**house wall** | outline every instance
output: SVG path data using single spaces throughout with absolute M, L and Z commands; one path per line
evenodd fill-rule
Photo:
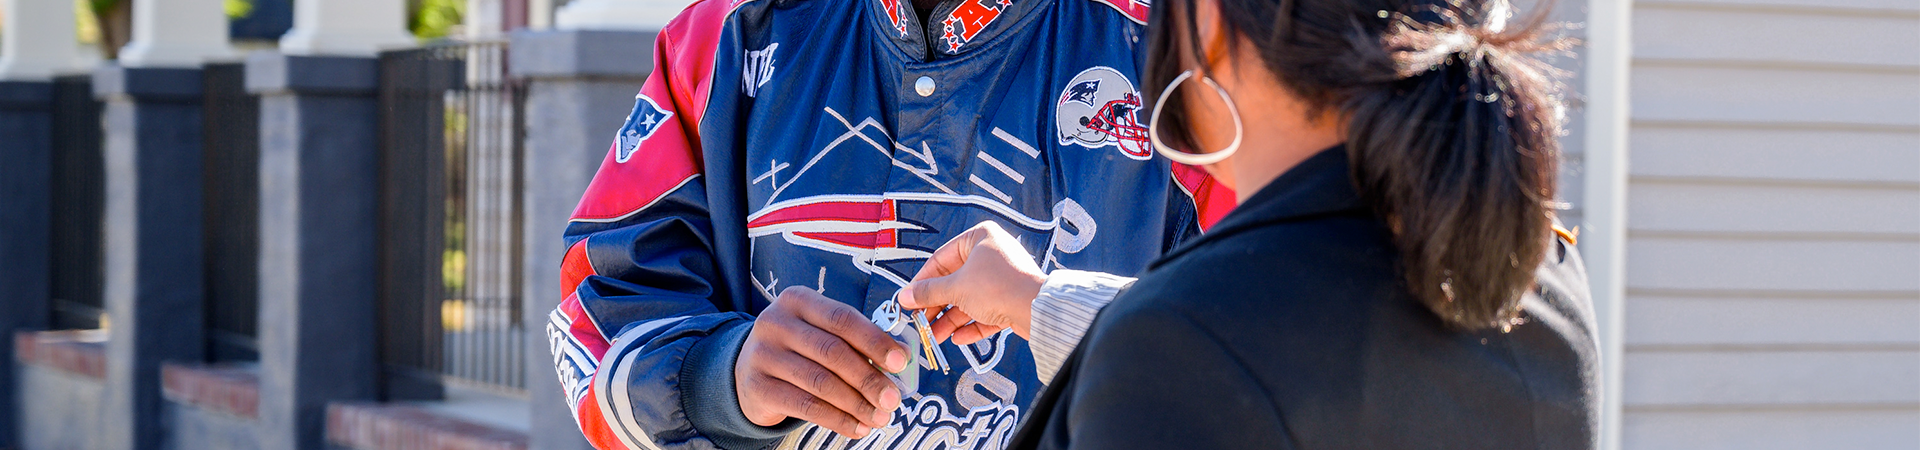
M 1633 3 L 1627 214 L 1623 449 L 1920 449 L 1920 3 L 1904 0 L 1642 0 Z

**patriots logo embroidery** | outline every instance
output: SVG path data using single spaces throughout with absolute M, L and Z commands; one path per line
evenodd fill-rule
M 1100 80 L 1094 79 L 1075 84 L 1069 87 L 1066 91 L 1065 97 L 1062 101 L 1063 103 L 1068 101 L 1077 102 L 1090 106 L 1094 106 L 1095 97 L 1098 93 L 1100 84 Z
M 943 38 L 948 46 L 947 53 L 954 54 L 1000 16 L 1004 8 L 1012 6 L 1012 0 L 973 0 L 964 2 L 943 20 Z
M 635 107 L 616 136 L 616 163 L 625 163 L 635 152 L 641 143 L 658 131 L 667 119 L 673 117 L 674 113 L 661 107 L 645 94 L 638 95 Z

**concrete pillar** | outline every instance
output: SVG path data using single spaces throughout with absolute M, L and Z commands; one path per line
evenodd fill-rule
M 553 28 L 553 17 L 555 0 L 527 0 L 528 4 L 527 21 L 527 28 L 534 30 L 543 30 Z
M 261 51 L 246 61 L 248 91 L 261 95 L 259 324 L 260 356 L 259 435 L 263 449 L 325 449 L 325 411 L 327 402 L 376 398 L 379 368 L 376 334 L 378 169 L 377 61 L 373 58 L 296 56 Z
M 72 70 L 79 59 L 79 45 L 76 38 L 74 8 L 71 2 L 39 0 L 2 0 L 0 10 L 5 12 L 4 24 L 0 28 L 0 68 L 0 80 L 21 80 L 44 81 L 57 73 Z
M 525 124 L 525 190 L 522 200 L 524 240 L 523 311 L 529 327 L 544 327 L 545 319 L 561 298 L 559 264 L 565 252 L 560 236 L 572 211 L 603 158 L 611 138 L 633 106 L 633 98 L 652 69 L 652 31 L 524 31 L 511 34 L 511 75 L 529 80 Z M 553 369 L 553 356 L 544 331 L 528 334 L 527 380 L 532 418 L 530 448 L 535 450 L 590 449 L 572 419 Z
M 659 30 L 690 4 L 692 0 L 573 0 L 554 13 L 555 28 L 566 29 L 630 30 L 634 31 Z
M 235 57 L 229 42 L 229 27 L 222 0 L 133 0 L 132 40 L 119 52 L 119 64 L 126 67 L 196 67 L 210 59 L 223 59 Z
M 295 26 L 280 40 L 280 50 L 289 55 L 375 56 L 379 50 L 412 45 L 413 39 L 406 27 L 406 2 L 390 0 L 295 0 Z
M 106 367 L 106 396 L 101 431 L 106 450 L 158 449 L 162 441 L 160 363 L 165 360 L 199 361 L 204 354 L 203 317 L 204 295 L 202 229 L 202 78 L 200 69 L 103 67 L 94 73 L 94 94 L 105 100 L 104 123 L 106 195 L 104 218 L 104 301 L 110 323 Z
M 49 317 L 51 214 L 51 138 L 52 84 L 48 82 L 0 81 L 0 206 L 0 247 L 0 287 L 0 326 L 0 335 L 10 340 L 15 330 L 44 328 Z M 0 346 L 0 366 L 10 370 L 0 370 L 0 448 L 21 447 L 18 428 L 20 407 L 11 362 L 15 360 L 12 345 Z
M 465 0 L 466 6 L 462 20 L 463 35 L 470 40 L 479 40 L 499 37 L 507 30 L 506 23 L 506 10 L 507 2 L 503 0 Z

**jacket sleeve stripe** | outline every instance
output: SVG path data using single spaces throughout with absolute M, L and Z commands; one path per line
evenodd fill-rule
M 618 438 L 602 416 L 596 394 L 590 389 L 583 400 L 575 407 L 575 415 L 584 435 L 592 446 L 599 450 L 630 450 L 634 448 L 626 445 Z
M 561 308 L 550 313 L 549 335 L 555 355 L 556 368 L 572 414 L 584 436 L 594 448 L 601 450 L 632 450 L 620 441 L 604 419 L 593 383 L 596 377 L 597 359 L 587 355 L 566 329 L 570 325 Z
M 1204 232 L 1228 214 L 1237 204 L 1237 198 L 1234 191 L 1221 185 L 1202 169 L 1184 164 L 1172 163 L 1172 178 L 1193 203 L 1201 232 Z
M 587 255 L 587 242 L 592 237 L 587 237 L 575 242 L 568 250 L 564 256 L 560 275 L 561 279 L 560 288 L 563 293 L 573 293 L 587 277 L 598 274 Z
M 563 358 L 568 361 L 575 362 L 582 372 L 589 376 L 597 365 L 597 361 L 586 346 L 569 332 L 560 332 L 555 346 L 556 358 Z M 549 317 L 550 321 L 549 325 L 552 330 L 568 330 L 571 325 L 560 309 L 550 312 Z
M 576 292 L 580 284 L 588 277 L 596 274 L 587 253 L 588 237 L 575 242 L 568 250 L 563 260 L 561 272 L 562 288 L 566 295 L 557 310 L 565 321 L 561 328 L 567 331 L 566 335 L 573 343 L 585 349 L 596 360 L 603 355 L 608 346 L 606 333 L 600 329 L 598 321 L 594 320 L 581 303 Z
M 568 321 L 566 325 L 567 335 L 570 339 L 588 351 L 592 358 L 597 361 L 604 356 L 608 349 L 610 343 L 604 338 L 605 334 L 598 328 L 598 321 L 593 320 L 580 301 L 577 293 L 570 293 L 562 302 L 558 309 Z
M 593 405 L 598 413 L 596 424 L 600 426 L 619 425 L 611 429 L 611 434 L 628 448 L 658 450 L 648 434 L 635 420 L 626 380 L 631 376 L 633 360 L 652 332 L 674 325 L 688 317 L 680 316 L 653 320 L 630 328 L 615 338 L 614 346 L 600 364 L 603 369 L 594 375 L 589 397 L 594 399 Z M 582 409 L 590 406 L 583 400 Z M 600 393 L 612 394 L 603 398 Z

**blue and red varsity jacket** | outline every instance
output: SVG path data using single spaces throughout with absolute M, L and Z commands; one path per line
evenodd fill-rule
M 1146 0 L 957 0 L 941 5 L 923 29 L 910 2 L 895 0 L 698 0 L 667 26 L 657 38 L 653 71 L 566 229 L 562 303 L 550 316 L 549 333 L 558 374 L 582 431 L 600 449 L 736 448 L 931 448 L 1000 449 L 1042 387 L 1025 341 L 1007 332 L 971 346 L 940 345 L 953 371 L 924 370 L 890 424 L 857 441 L 808 424 L 771 429 L 746 422 L 735 397 L 732 366 L 755 316 L 785 287 L 806 286 L 888 321 L 880 307 L 908 282 L 931 251 L 978 222 L 993 220 L 1018 236 L 1045 270 L 1068 268 L 1130 275 L 1231 207 L 1233 197 L 1195 168 L 1171 165 L 1150 151 L 1137 79 L 1147 8 Z

